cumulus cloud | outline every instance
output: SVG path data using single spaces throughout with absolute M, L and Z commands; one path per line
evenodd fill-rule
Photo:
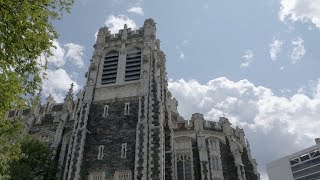
M 74 83 L 74 91 L 75 91 L 79 90 L 79 86 L 76 81 L 72 80 L 69 75 L 66 71 L 65 69 L 61 69 L 53 70 L 49 69 L 45 72 L 47 73 L 47 78 L 48 79 L 44 80 L 42 87 L 43 93 L 46 97 L 47 96 L 50 94 L 52 95 L 57 102 L 63 102 L 64 96 L 65 98 L 66 93 L 70 87 L 70 83 Z
M 281 5 L 279 13 L 279 17 L 281 21 L 285 21 L 287 19 L 291 20 L 293 22 L 298 21 L 305 22 L 309 22 L 313 23 L 316 27 L 320 28 L 320 1 L 318 0 L 281 0 Z
M 53 40 L 53 44 L 56 48 L 51 48 L 52 55 L 48 59 L 48 69 L 44 71 L 47 75 L 46 78 L 43 82 L 42 87 L 42 91 L 44 96 L 48 96 L 50 93 L 54 97 L 57 102 L 62 102 L 69 88 L 71 83 L 74 83 L 74 91 L 79 90 L 79 84 L 74 80 L 77 76 L 76 71 L 75 73 L 73 68 L 69 74 L 67 69 L 64 69 L 64 65 L 69 62 L 78 67 L 83 67 L 84 63 L 83 62 L 84 51 L 84 47 L 80 45 L 72 43 L 68 43 L 62 46 L 57 40 Z M 38 58 L 38 63 L 43 65 L 44 61 L 44 55 Z
M 246 50 L 244 54 L 241 58 L 243 59 L 243 61 L 240 65 L 241 68 L 243 68 L 247 67 L 251 64 L 254 59 L 254 55 L 252 50 L 248 49 L 249 50 Z
M 84 47 L 80 45 L 72 43 L 68 43 L 64 46 L 68 49 L 66 54 L 65 57 L 66 58 L 70 60 L 74 64 L 80 68 L 82 68 L 84 64 L 83 60 L 84 52 L 83 54 L 84 48 Z
M 272 61 L 276 61 L 279 54 L 281 50 L 281 48 L 283 44 L 283 42 L 277 39 L 274 39 L 270 44 L 270 57 Z
M 73 64 L 80 68 L 84 65 L 83 59 L 84 53 L 83 54 L 84 48 L 84 47 L 80 45 L 72 43 L 68 43 L 64 45 L 61 45 L 57 40 L 53 40 L 53 44 L 55 47 L 50 48 L 52 55 L 47 58 L 49 66 L 53 66 L 56 68 L 60 68 L 62 67 L 69 61 Z M 45 62 L 44 59 L 44 55 L 42 55 L 38 60 L 41 65 Z
M 48 58 L 48 63 L 50 63 L 55 66 L 58 67 L 62 67 L 65 63 L 64 54 L 65 56 L 65 49 L 61 47 L 60 43 L 55 39 L 54 41 L 53 39 L 53 45 L 56 47 L 51 47 L 50 50 L 53 55 Z
M 291 41 L 293 48 L 291 54 L 292 65 L 293 64 L 294 64 L 304 56 L 306 52 L 304 45 L 304 40 L 301 38 L 299 37 Z
M 141 7 L 137 6 L 138 7 L 132 7 L 127 10 L 127 12 L 139 15 L 143 16 L 144 14 L 143 9 Z
M 191 113 L 198 112 L 203 113 L 208 120 L 218 120 L 218 116 L 226 116 L 234 126 L 238 125 L 244 128 L 252 148 L 253 156 L 258 160 L 260 172 L 264 175 L 266 174 L 266 163 L 314 144 L 314 138 L 318 137 L 320 133 L 319 127 L 320 123 L 319 119 L 320 115 L 320 78 L 314 85 L 310 94 L 298 92 L 290 97 L 284 97 L 280 95 L 275 95 L 271 89 L 261 86 L 257 86 L 247 80 L 241 80 L 237 82 L 232 81 L 224 77 L 210 80 L 207 84 L 201 84 L 195 80 L 187 81 L 183 80 L 169 81 L 169 89 L 179 102 L 179 111 L 186 119 L 190 119 Z
M 137 25 L 136 25 L 135 21 L 132 20 L 128 17 L 124 15 L 120 15 L 116 16 L 115 15 L 111 15 L 106 19 L 105 24 L 109 29 L 112 34 L 114 34 L 118 33 L 119 29 L 123 29 L 125 23 L 126 25 L 127 23 L 127 27 L 133 29 L 137 29 Z

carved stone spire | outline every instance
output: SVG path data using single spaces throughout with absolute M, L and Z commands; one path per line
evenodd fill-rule
M 65 98 L 64 99 L 64 108 L 70 111 L 72 111 L 73 99 L 73 90 L 74 84 L 72 84 L 74 83 L 70 84 L 70 87 L 68 92 Z
M 74 84 L 72 83 L 71 82 L 69 90 L 65 98 L 64 97 L 65 102 L 69 100 L 73 100 L 73 90 Z
M 122 32 L 122 38 L 123 40 L 127 39 L 127 32 L 128 34 L 127 30 L 128 32 L 127 25 L 128 24 L 124 24 L 124 28 Z

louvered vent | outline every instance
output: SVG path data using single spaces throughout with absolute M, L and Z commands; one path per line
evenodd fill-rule
M 141 50 L 137 48 L 132 48 L 134 49 L 130 49 L 127 53 L 126 63 L 125 80 L 125 81 L 129 81 L 136 80 L 140 79 L 140 75 L 141 61 Z
M 104 62 L 102 74 L 101 84 L 107 84 L 114 83 L 116 82 L 117 70 L 119 55 L 119 53 L 115 51 L 113 51 L 109 53 L 105 56 Z

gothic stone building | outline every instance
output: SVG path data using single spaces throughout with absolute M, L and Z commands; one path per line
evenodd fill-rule
M 250 147 L 244 136 L 243 130 L 239 128 L 234 129 L 227 118 L 221 118 L 216 122 L 205 120 L 202 114 L 194 113 L 190 120 L 185 120 L 178 114 L 177 107 L 178 103 L 168 90 L 168 80 L 166 74 L 165 55 L 160 49 L 160 42 L 156 37 L 156 29 L 155 22 L 151 19 L 147 19 L 142 28 L 134 31 L 126 26 L 116 34 L 111 34 L 106 26 L 99 30 L 90 65 L 86 74 L 87 82 L 83 88 L 74 99 L 71 87 L 63 103 L 56 103 L 52 96 L 48 97 L 44 105 L 38 105 L 34 111 L 27 109 L 9 112 L 8 117 L 19 116 L 24 120 L 27 133 L 48 142 L 54 150 L 55 157 L 59 164 L 60 171 L 57 175 L 57 179 L 66 180 L 183 180 L 258 180 L 257 163 L 251 156 Z

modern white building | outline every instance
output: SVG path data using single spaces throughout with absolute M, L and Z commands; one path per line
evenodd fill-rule
M 320 180 L 320 138 L 316 138 L 316 145 L 313 146 L 300 151 L 282 158 L 276 160 L 268 164 L 267 165 L 267 169 L 269 180 Z

